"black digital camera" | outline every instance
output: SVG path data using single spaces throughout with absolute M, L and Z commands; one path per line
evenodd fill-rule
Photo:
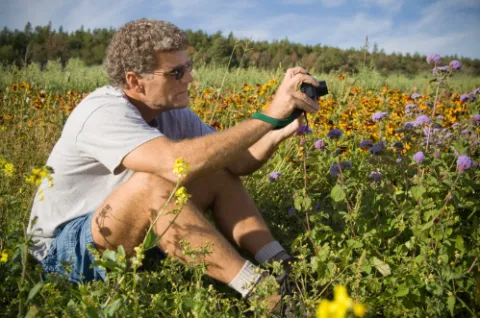
M 325 81 L 319 81 L 319 86 L 316 87 L 312 85 L 304 83 L 301 84 L 300 89 L 300 90 L 313 100 L 318 102 L 319 97 L 323 96 L 328 94 L 328 90 L 327 85 Z M 295 109 L 292 114 L 294 118 L 298 118 L 304 111 L 300 109 Z M 306 117 L 306 112 L 305 115 Z
M 328 90 L 327 85 L 325 81 L 319 81 L 319 86 L 317 87 L 314 86 L 309 84 L 304 83 L 300 86 L 300 90 L 312 99 L 312 100 L 317 101 L 319 97 L 323 96 L 328 94 Z

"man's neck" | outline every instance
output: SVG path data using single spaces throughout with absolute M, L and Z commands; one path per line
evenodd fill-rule
M 138 99 L 130 92 L 128 90 L 122 89 L 122 90 L 130 102 L 132 104 L 138 109 L 143 119 L 148 123 L 150 123 L 160 112 L 160 111 L 152 109 Z

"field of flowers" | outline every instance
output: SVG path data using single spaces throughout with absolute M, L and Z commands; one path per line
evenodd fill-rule
M 379 78 L 374 70 L 366 70 L 360 74 L 327 74 L 318 78 L 326 79 L 331 93 L 319 100 L 320 112 L 308 116 L 308 123 L 283 144 L 264 167 L 252 175 L 244 178 L 244 182 L 277 239 L 297 258 L 290 279 L 296 292 L 292 297 L 296 307 L 292 317 L 343 317 L 349 315 L 372 317 L 477 317 L 480 313 L 480 78 L 463 79 L 460 86 L 454 83 L 461 75 L 461 65 L 455 60 L 442 67 L 440 56 L 430 55 L 426 62 L 432 64 L 432 73 L 408 87 L 406 79 L 399 79 L 398 83 Z M 104 82 L 104 77 L 79 79 L 88 69 L 76 68 L 72 82 L 52 79 L 46 83 L 42 78 L 45 74 L 10 72 L 4 76 L 9 80 L 0 90 L 0 316 L 143 317 L 157 316 L 180 317 L 236 317 L 244 314 L 261 315 L 263 310 L 245 302 L 227 287 L 204 276 L 205 266 L 201 263 L 186 267 L 169 258 L 155 264 L 139 254 L 128 260 L 122 250 L 106 253 L 97 261 L 108 270 L 108 281 L 75 286 L 55 275 L 43 277 L 40 266 L 27 255 L 30 239 L 25 234 L 31 202 L 40 180 L 52 173 L 44 165 L 68 115 L 89 91 Z M 257 70 L 226 73 L 215 80 L 203 81 L 201 77 L 210 78 L 224 70 L 202 70 L 190 88 L 191 109 L 217 130 L 228 129 L 269 104 L 283 74 L 266 74 Z M 191 249 L 186 243 L 184 252 L 201 257 L 208 249 Z

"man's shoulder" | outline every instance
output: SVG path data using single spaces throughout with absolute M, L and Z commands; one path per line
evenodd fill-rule
M 97 89 L 86 96 L 77 106 L 72 113 L 70 117 L 83 117 L 88 116 L 102 108 L 106 108 L 115 107 L 119 113 L 123 109 L 126 111 L 130 109 L 129 104 L 122 90 L 111 86 L 104 86 Z
M 102 100 L 107 101 L 125 101 L 125 96 L 123 92 L 120 88 L 118 88 L 108 85 L 106 85 L 98 88 L 92 92 L 87 95 L 82 101 L 80 104 L 85 103 L 93 103 L 98 102 Z

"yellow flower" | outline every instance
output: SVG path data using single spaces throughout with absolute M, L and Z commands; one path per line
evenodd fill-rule
M 188 194 L 186 188 L 183 186 L 182 185 L 175 193 L 175 195 L 177 199 L 175 203 L 175 205 L 183 206 L 188 200 L 188 199 L 192 196 Z
M 6 163 L 4 166 L 3 171 L 4 175 L 8 177 L 11 177 L 13 174 L 15 170 L 14 165 L 10 163 Z
M 353 306 L 353 301 L 349 296 L 345 287 L 341 285 L 339 285 L 334 288 L 334 301 L 325 300 L 321 300 L 318 308 L 317 309 L 317 318 L 344 318 L 349 310 L 353 309 L 354 314 L 359 317 L 363 317 L 366 311 L 364 305 L 358 303 Z
M 330 307 L 331 302 L 328 300 L 321 300 L 319 305 L 317 309 L 317 318 L 325 318 L 329 317 L 329 313 Z
M 179 158 L 175 160 L 173 172 L 180 178 L 181 178 L 185 177 L 190 168 L 187 162 L 185 162 L 183 158 Z
M 353 305 L 353 310 L 354 314 L 358 317 L 363 317 L 365 315 L 366 311 L 365 306 L 363 304 L 357 303 Z
M 8 250 L 3 250 L 0 257 L 0 262 L 6 263 L 8 260 L 9 255 Z
M 339 285 L 335 286 L 334 293 L 334 301 L 338 303 L 341 307 L 347 308 L 347 309 L 351 307 L 353 302 L 351 298 L 348 295 L 347 290 L 345 286 Z
M 37 186 L 41 184 L 44 178 L 46 178 L 49 182 L 49 187 L 53 186 L 51 174 L 53 170 L 47 166 L 44 166 L 40 168 L 33 168 L 29 176 L 25 178 L 26 182 L 31 184 L 38 185 Z

